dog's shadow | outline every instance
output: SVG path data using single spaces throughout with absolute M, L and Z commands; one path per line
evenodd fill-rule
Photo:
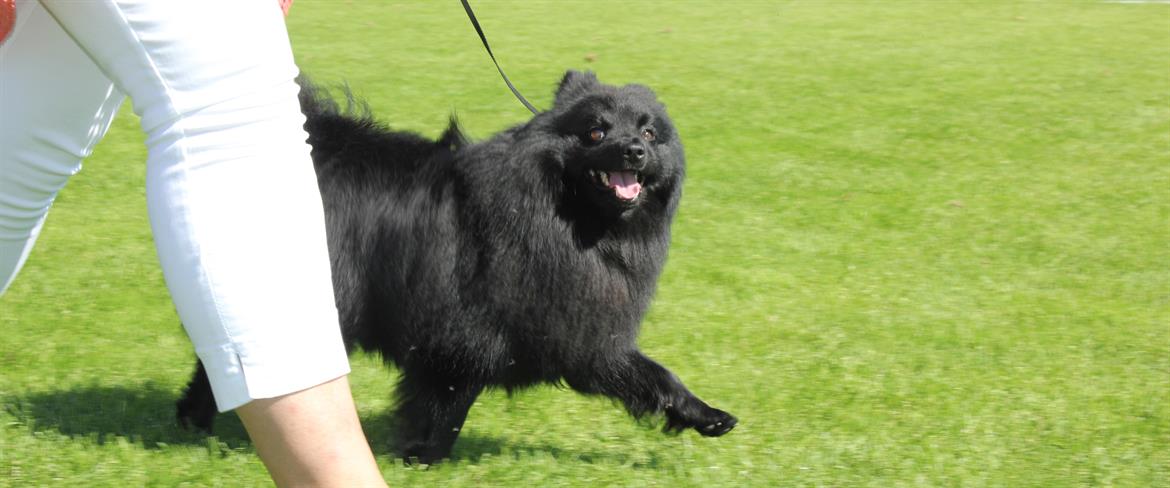
M 121 438 L 151 450 L 164 448 L 170 444 L 252 450 L 251 443 L 243 426 L 236 415 L 217 415 L 212 434 L 181 427 L 175 417 L 175 403 L 179 396 L 179 390 L 148 383 L 141 387 L 101 386 L 78 387 L 69 390 L 42 392 L 4 399 L 3 407 L 8 414 L 31 431 L 55 431 L 72 438 L 91 439 L 100 446 Z M 531 444 L 518 444 L 499 438 L 469 432 L 459 437 L 454 447 L 450 462 L 477 464 L 488 458 L 516 458 L 544 454 L 559 459 L 569 459 L 590 464 L 603 462 L 642 468 L 654 468 L 662 462 L 656 454 L 647 459 L 634 459 L 619 450 L 612 452 L 599 449 L 586 451 L 562 448 L 551 443 Z M 375 455 L 393 457 L 392 439 L 395 428 L 390 412 L 360 418 Z
M 637 469 L 655 469 L 663 466 L 662 459 L 654 453 L 647 458 L 638 458 L 627 454 L 624 450 L 606 451 L 600 448 L 587 450 L 569 449 L 546 443 L 537 444 L 515 443 L 498 438 L 469 434 L 458 438 L 453 451 L 451 461 L 457 463 L 464 462 L 477 465 L 486 458 L 490 457 L 519 460 L 524 458 L 548 455 L 558 460 L 594 464 L 620 465 Z
M 518 442 L 508 439 L 469 431 L 461 434 L 454 445 L 450 459 L 446 462 L 452 464 L 478 464 L 491 458 L 520 460 L 527 457 L 550 456 L 559 460 L 593 464 L 615 464 L 638 469 L 645 468 L 652 469 L 663 465 L 663 458 L 656 453 L 640 456 L 628 454 L 627 449 L 618 449 L 606 450 L 604 446 L 585 450 L 558 446 L 552 438 L 550 442 L 532 443 Z M 381 414 L 362 418 L 363 429 L 370 441 L 375 454 L 393 456 L 393 441 L 396 428 L 394 419 L 390 411 Z

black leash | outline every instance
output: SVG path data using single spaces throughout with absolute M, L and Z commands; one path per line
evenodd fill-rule
M 504 73 L 495 57 L 477 20 L 467 0 L 461 0 L 463 6 L 469 18 L 480 38 L 485 48 L 503 79 L 514 95 L 518 98 L 520 102 L 534 114 L 538 113 L 537 109 L 525 99 Z

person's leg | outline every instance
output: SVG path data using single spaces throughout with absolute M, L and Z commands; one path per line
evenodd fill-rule
M 21 268 L 34 244 L 56 194 L 81 167 L 81 163 L 108 128 L 124 97 L 37 2 L 21 0 L 18 4 L 16 22 L 10 36 L 0 46 L 0 296 L 4 293 Z
M 385 486 L 364 436 L 352 400 L 347 377 L 341 377 L 307 390 L 275 398 L 254 400 L 236 409 L 254 443 L 257 451 L 265 463 L 278 486 L 326 486 L 349 487 Z
M 273 478 L 280 484 L 354 486 L 384 484 L 358 423 L 345 377 L 349 370 L 334 305 L 321 202 L 297 99 L 296 71 L 278 4 L 270 0 L 231 0 L 192 2 L 137 0 L 94 0 L 83 2 L 41 0 L 48 10 L 121 90 L 128 94 L 148 136 L 147 202 L 158 253 L 177 310 L 206 370 L 220 411 L 237 409 Z

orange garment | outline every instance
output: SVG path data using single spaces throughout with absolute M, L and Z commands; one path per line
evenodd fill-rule
M 0 0 L 0 43 L 2 43 L 12 29 L 15 19 L 15 0 Z M 287 3 L 291 5 L 291 0 Z M 281 0 L 283 5 L 284 1 L 285 0 Z

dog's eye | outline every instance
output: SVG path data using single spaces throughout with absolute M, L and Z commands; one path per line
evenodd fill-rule
M 596 127 L 591 129 L 589 133 L 589 137 L 592 142 L 598 142 L 602 141 L 605 137 L 606 133 L 604 129 L 599 127 Z
M 655 141 L 655 135 L 653 131 L 649 129 L 644 129 L 641 134 L 642 139 L 648 142 Z

